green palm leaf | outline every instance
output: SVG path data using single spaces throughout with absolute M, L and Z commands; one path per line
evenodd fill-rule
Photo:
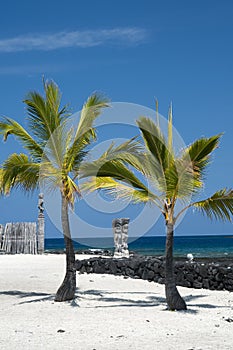
M 113 194 L 119 198 L 130 198 L 135 203 L 140 201 L 145 202 L 155 201 L 160 202 L 160 198 L 150 191 L 148 187 L 142 183 L 139 179 L 125 164 L 129 165 L 136 169 L 145 175 L 150 172 L 151 164 L 147 158 L 148 154 L 141 152 L 142 146 L 133 138 L 118 146 L 110 145 L 110 146 L 99 159 L 91 162 L 83 162 L 80 168 L 80 179 L 91 177 L 81 188 L 89 191 L 93 191 L 96 189 L 101 189 L 108 190 L 108 194 Z
M 165 174 L 165 184 L 166 188 L 165 189 L 164 194 L 166 198 L 171 198 L 173 202 L 178 198 L 185 200 L 185 198 L 189 199 L 189 196 L 194 193 L 194 180 L 192 168 L 190 168 L 190 163 L 188 163 L 183 160 L 178 158 L 166 169 Z
M 168 122 L 168 138 L 167 142 L 168 150 L 169 154 L 172 154 L 173 152 L 173 123 L 172 108 L 172 104 L 171 104 L 169 109 Z
M 25 191 L 34 190 L 39 187 L 39 182 L 38 182 L 40 170 L 40 164 L 33 161 L 29 159 L 29 157 L 25 154 L 18 154 L 14 153 L 8 157 L 3 164 L 3 173 L 2 184 L 4 189 L 8 188 L 10 183 L 12 188 L 21 188 Z
M 95 132 L 94 123 L 96 119 L 101 113 L 104 108 L 109 107 L 109 100 L 105 97 L 99 94 L 95 93 L 89 97 L 87 101 L 83 106 L 81 113 L 79 122 L 74 136 L 69 148 L 67 149 L 66 156 L 66 163 L 69 169 L 75 169 L 77 173 L 80 164 L 86 156 L 87 152 L 85 149 L 96 136 Z
M 96 190 L 105 190 L 108 194 L 113 196 L 118 199 L 129 200 L 134 204 L 141 203 L 155 202 L 157 203 L 159 199 L 151 192 L 146 189 L 142 188 L 135 188 L 123 183 L 116 181 L 111 177 L 91 177 L 88 182 L 83 183 L 81 186 L 81 190 L 88 192 L 92 192 Z
M 132 186 L 138 189 L 148 190 L 147 189 L 147 188 L 122 162 L 115 160 L 103 162 L 103 160 L 96 160 L 98 161 L 89 162 L 91 163 L 85 162 L 80 168 L 80 178 L 82 178 L 92 176 L 103 177 L 111 177 L 131 185 Z
M 202 187 L 203 183 L 203 179 L 207 165 L 209 164 L 211 155 L 214 150 L 218 147 L 221 134 L 206 138 L 201 138 L 197 140 L 193 143 L 185 150 L 183 155 L 183 159 L 186 159 L 187 163 L 190 162 L 193 170 L 193 174 L 195 181 L 194 186 L 195 184 L 196 189 Z
M 27 150 L 31 153 L 32 157 L 36 160 L 40 160 L 43 154 L 43 149 L 30 135 L 21 125 L 14 120 L 10 118 L 4 117 L 0 123 L 0 134 L 4 134 L 4 140 L 5 142 L 10 134 L 14 135 Z
M 125 182 L 136 188 L 141 189 L 148 191 L 147 187 L 135 176 L 133 172 L 128 169 L 124 164 L 128 164 L 145 174 L 148 170 L 145 165 L 149 164 L 144 154 L 139 152 L 142 148 L 140 144 L 134 141 L 136 139 L 134 138 L 118 146 L 114 146 L 112 143 L 109 148 L 104 152 L 100 158 L 94 161 L 90 162 L 83 162 L 80 167 L 80 178 L 85 178 L 90 176 L 107 177 L 111 177 L 118 180 Z
M 66 106 L 60 109 L 61 95 L 59 90 L 56 84 L 52 81 L 47 81 L 49 82 L 44 82 L 44 88 L 45 98 L 37 92 L 30 92 L 27 97 L 24 101 L 25 102 L 28 115 L 28 120 L 29 126 L 32 131 L 34 136 L 37 138 L 39 143 L 44 146 L 55 130 L 65 124 L 66 117 L 70 115 Z
M 184 199 L 186 196 L 188 200 L 188 198 L 193 195 L 201 188 L 203 184 L 202 180 L 205 169 L 209 162 L 211 154 L 218 144 L 220 135 L 219 135 L 208 138 L 202 138 L 196 141 L 190 146 L 184 150 L 182 155 L 180 158 L 176 158 L 172 164 L 165 169 L 166 187 L 166 197 L 175 199 L 176 198 L 180 198 Z
M 5 195 L 9 194 L 11 186 L 11 184 L 9 182 L 4 184 L 3 182 L 4 172 L 4 171 L 1 167 L 0 170 L 0 193 L 1 195 Z
M 133 167 L 144 174 L 150 174 L 150 169 L 147 168 L 152 164 L 148 161 L 148 154 L 145 153 L 142 146 L 139 142 L 135 141 L 138 138 L 136 137 L 133 138 L 117 146 L 112 143 L 109 147 L 103 154 L 100 158 L 99 160 L 103 162 L 115 160 L 121 161 L 125 164 L 127 164 Z
M 61 191 L 65 197 L 67 202 L 67 204 L 68 202 L 73 209 L 74 206 L 75 196 L 78 195 L 78 197 L 81 197 L 80 191 L 78 186 L 70 177 L 65 174 L 62 176 L 62 180 Z
M 145 143 L 146 147 L 151 153 L 154 157 L 160 166 L 161 169 L 164 173 L 168 166 L 173 160 L 173 156 L 171 152 L 170 153 L 164 136 L 161 131 L 150 118 L 144 117 L 140 117 L 136 122 L 142 133 L 142 136 Z
M 137 141 L 134 141 L 138 138 L 133 136 L 133 138 L 117 146 L 112 143 L 109 147 L 101 156 L 95 163 L 95 167 L 99 168 L 105 163 L 109 161 L 119 161 L 126 165 L 128 165 L 133 168 L 140 172 L 144 175 L 149 179 L 155 181 L 155 173 L 157 177 L 162 176 L 160 170 L 161 170 L 160 166 L 154 157 L 148 152 L 146 152 L 141 144 Z M 82 176 L 84 175 L 84 171 L 85 161 L 79 170 L 83 173 Z
M 206 215 L 211 219 L 215 218 L 216 219 L 223 221 L 231 221 L 231 215 L 233 215 L 233 190 L 222 189 L 213 194 L 211 197 L 204 200 L 192 203 L 192 207 L 193 206 L 199 211 Z
M 85 138 L 88 144 L 91 137 L 95 138 L 95 131 L 93 125 L 93 124 L 95 120 L 101 113 L 103 109 L 104 108 L 109 107 L 109 100 L 105 97 L 99 94 L 95 93 L 96 94 L 91 95 L 83 106 L 83 107 L 81 111 L 80 119 L 76 132 L 75 136 L 74 141 L 78 140 L 81 138 Z

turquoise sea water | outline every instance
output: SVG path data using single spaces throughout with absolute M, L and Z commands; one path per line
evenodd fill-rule
M 223 257 L 233 257 L 233 235 L 220 235 L 208 236 L 205 235 L 201 236 L 180 236 L 174 237 L 174 256 L 181 257 L 186 257 L 188 253 L 192 253 L 196 257 Z M 139 254 L 158 256 L 164 255 L 165 245 L 165 237 L 159 236 L 144 236 L 129 243 L 129 250 Z M 113 250 L 113 238 L 100 238 L 90 239 L 86 238 L 83 242 L 74 242 L 75 249 L 82 250 L 86 250 L 92 248 L 99 248 Z M 45 249 L 49 251 L 59 251 L 64 250 L 64 239 L 45 239 Z

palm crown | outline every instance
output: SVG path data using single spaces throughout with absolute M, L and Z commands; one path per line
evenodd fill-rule
M 4 136 L 5 141 L 11 133 L 21 143 L 27 152 L 19 154 L 13 153 L 3 164 L 4 173 L 2 179 L 5 188 L 9 183 L 13 187 L 19 187 L 27 191 L 36 189 L 39 185 L 45 181 L 58 187 L 65 196 L 68 202 L 73 205 L 76 194 L 80 194 L 78 186 L 75 182 L 78 176 L 80 165 L 87 153 L 86 148 L 95 137 L 95 131 L 93 123 L 100 113 L 102 109 L 108 106 L 108 100 L 101 95 L 95 94 L 91 95 L 83 106 L 81 111 L 79 123 L 76 128 L 69 128 L 70 114 L 67 106 L 60 108 L 61 100 L 61 95 L 57 86 L 53 81 L 48 82 L 44 82 L 45 98 L 36 92 L 30 92 L 25 100 L 26 108 L 28 116 L 28 125 L 30 133 L 14 120 L 6 117 L 1 120 L 0 125 L 0 131 Z
M 150 202 L 156 204 L 160 209 L 167 220 L 175 223 L 176 219 L 186 210 L 192 206 L 201 212 L 206 213 L 208 217 L 224 220 L 230 220 L 231 214 L 233 214 L 233 190 L 222 189 L 213 194 L 211 197 L 200 201 L 193 201 L 194 196 L 199 193 L 204 184 L 205 175 L 206 169 L 210 161 L 212 153 L 218 146 L 221 135 L 200 138 L 184 149 L 177 155 L 173 146 L 172 117 L 172 112 L 170 108 L 168 123 L 168 131 L 166 139 L 158 123 L 147 117 L 140 117 L 136 122 L 140 130 L 144 145 L 144 147 L 134 140 L 117 147 L 111 146 L 99 159 L 91 163 L 83 163 L 80 169 L 81 177 L 91 176 L 91 182 L 83 184 L 83 188 L 88 191 L 92 191 L 96 189 L 104 189 L 118 198 L 129 198 L 133 203 L 144 202 Z M 145 185 L 131 168 L 132 167 L 143 175 L 152 186 Z M 183 204 L 183 208 L 175 215 L 175 207 L 179 199 Z M 132 148 L 130 151 L 129 144 Z

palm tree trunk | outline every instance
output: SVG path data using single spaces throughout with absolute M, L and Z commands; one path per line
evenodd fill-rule
M 59 302 L 73 299 L 75 294 L 76 286 L 76 276 L 75 259 L 75 255 L 72 241 L 70 231 L 69 221 L 68 208 L 68 204 L 64 195 L 62 193 L 62 204 L 61 213 L 63 233 L 65 242 L 66 250 L 66 274 L 64 279 L 55 296 L 55 301 L 59 301 Z
M 166 250 L 165 269 L 165 287 L 166 299 L 168 306 L 169 310 L 186 310 L 187 308 L 186 304 L 182 297 L 180 295 L 177 289 L 175 281 L 174 269 L 173 256 L 173 245 L 174 225 L 167 222 Z

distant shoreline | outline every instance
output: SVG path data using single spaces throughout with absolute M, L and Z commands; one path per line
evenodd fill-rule
M 79 250 L 75 250 L 75 255 L 78 255 L 83 257 L 83 259 L 90 259 L 90 258 L 98 256 L 102 258 L 109 258 L 107 257 L 113 258 L 113 253 L 109 251 L 108 253 L 100 250 L 99 251 Z M 227 264 L 232 263 L 233 260 L 231 256 L 227 256 L 225 257 L 198 257 L 194 258 L 194 262 L 203 263 L 219 263 L 229 265 Z M 139 257 L 143 257 L 146 259 L 151 258 L 155 258 L 166 257 L 163 255 L 148 255 L 138 254 L 134 252 L 130 252 L 130 257 L 141 256 Z M 43 253 L 46 255 L 46 254 L 53 255 L 53 254 L 58 255 L 65 255 L 65 250 L 47 250 Z M 179 256 L 174 256 L 174 261 L 179 262 L 181 262 L 188 261 L 187 257 Z
M 182 258 L 186 259 L 187 254 L 191 253 L 195 259 L 203 258 L 220 259 L 228 260 L 229 258 L 233 258 L 233 235 L 206 235 L 204 236 L 174 236 L 174 256 L 178 258 Z M 132 253 L 147 256 L 160 256 L 164 255 L 165 249 L 165 244 L 166 236 L 142 236 L 132 242 L 132 238 L 129 238 L 128 248 Z M 75 251 L 84 254 L 86 250 L 89 254 L 91 249 L 94 251 L 99 249 L 107 255 L 112 255 L 114 250 L 114 244 L 113 237 L 97 237 L 95 238 L 88 238 L 80 240 L 74 240 L 73 242 Z M 47 252 L 53 252 L 57 254 L 64 252 L 65 248 L 63 237 L 58 239 L 45 239 L 45 248 Z

